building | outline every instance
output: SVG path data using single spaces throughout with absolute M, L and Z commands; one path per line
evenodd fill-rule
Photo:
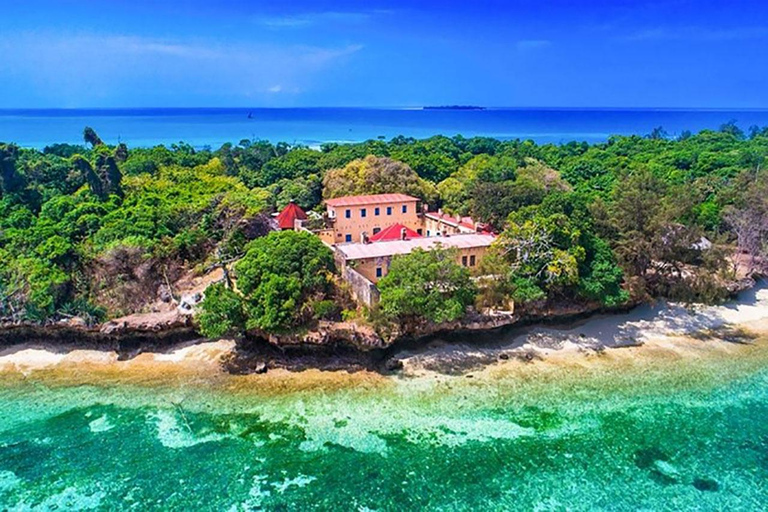
M 333 249 L 338 268 L 343 279 L 347 282 L 354 297 L 361 303 L 372 307 L 378 300 L 379 294 L 376 283 L 388 273 L 391 261 L 394 256 L 408 253 L 417 248 L 428 250 L 438 247 L 457 249 L 457 263 L 470 268 L 476 267 L 495 238 L 485 225 L 476 223 L 469 217 L 455 217 L 441 212 L 427 212 L 421 208 L 419 199 L 405 194 L 378 194 L 376 195 L 348 196 L 326 200 L 326 213 L 323 225 L 310 230 Z M 297 229 L 310 229 L 304 220 L 298 219 L 293 221 Z M 292 208 L 293 213 L 283 211 L 280 215 L 297 216 L 296 210 Z
M 433 236 L 478 233 L 491 233 L 486 225 L 481 223 L 477 223 L 470 217 L 452 216 L 439 210 L 436 212 L 425 212 L 423 221 L 424 225 L 424 231 L 428 237 Z
M 297 220 L 302 221 L 307 220 L 307 214 L 297 205 L 292 201 L 276 216 L 275 221 L 279 230 L 291 230 L 295 229 Z
M 334 245 L 363 242 L 363 233 L 368 237 L 374 236 L 384 229 L 396 224 L 401 225 L 421 235 L 423 234 L 423 221 L 419 206 L 419 199 L 405 194 L 381 194 L 377 195 L 351 196 L 326 200 L 326 204 L 329 227 L 333 232 Z
M 406 240 L 423 237 L 416 231 L 415 231 L 401 224 L 394 224 L 386 228 L 385 228 L 369 238 L 369 242 L 377 242 L 397 240 Z
M 469 268 L 476 267 L 495 239 L 494 235 L 483 233 L 471 233 L 451 236 L 435 237 L 421 237 L 403 240 L 399 239 L 372 243 L 354 243 L 337 245 L 335 249 L 337 263 L 342 271 L 342 275 L 347 275 L 346 268 L 352 269 L 374 284 L 388 273 L 391 260 L 396 255 L 407 254 L 418 248 L 428 250 L 438 247 L 457 249 L 457 262 Z

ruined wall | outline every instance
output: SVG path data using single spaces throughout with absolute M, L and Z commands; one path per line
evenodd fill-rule
M 351 291 L 356 301 L 369 307 L 378 303 L 380 296 L 378 288 L 369 280 L 352 268 L 348 266 L 344 266 L 342 270 L 342 277 L 350 286 Z

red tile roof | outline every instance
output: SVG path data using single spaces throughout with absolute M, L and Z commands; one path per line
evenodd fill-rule
M 377 195 L 372 195 L 350 196 L 336 198 L 326 200 L 326 204 L 333 207 L 346 206 L 356 206 L 380 204 L 403 202 L 411 202 L 418 201 L 418 198 L 402 194 L 379 194 Z
M 394 224 L 384 229 L 378 233 L 370 237 L 369 241 L 372 242 L 388 241 L 393 240 L 402 240 L 402 230 L 405 230 L 405 239 L 421 238 L 422 236 L 417 232 L 401 224 Z
M 307 215 L 299 206 L 292 202 L 290 202 L 279 214 L 276 219 L 277 222 L 280 229 L 294 229 L 295 220 L 298 219 L 303 220 L 307 220 Z

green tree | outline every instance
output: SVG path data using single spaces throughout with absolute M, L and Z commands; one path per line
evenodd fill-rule
M 617 252 L 625 267 L 630 269 L 633 275 L 644 276 L 650 267 L 662 227 L 665 223 L 665 211 L 663 201 L 667 185 L 651 172 L 644 168 L 624 177 L 615 190 L 613 203 L 611 209 L 613 223 L 619 235 L 617 243 Z
M 89 127 L 85 127 L 83 133 L 83 138 L 86 144 L 90 144 L 94 148 L 98 146 L 104 145 L 104 143 L 100 137 L 97 134 L 93 128 Z
M 273 184 L 284 178 L 291 178 L 304 177 L 314 174 L 319 174 L 319 161 L 321 157 L 321 153 L 312 149 L 301 147 L 297 147 L 279 157 L 271 159 L 263 165 L 254 184 L 263 187 Z
M 310 210 L 317 206 L 321 201 L 322 187 L 322 181 L 318 175 L 309 175 L 307 178 L 283 179 L 267 188 L 270 192 L 275 201 L 275 206 L 277 210 L 283 209 L 286 205 L 292 201 L 305 210 Z
M 457 253 L 455 249 L 446 249 L 436 248 L 428 251 L 417 249 L 406 255 L 394 256 L 388 274 L 379 281 L 380 298 L 379 309 L 386 318 L 403 326 L 407 326 L 409 322 L 424 320 L 437 323 L 456 320 L 465 314 L 467 307 L 475 302 L 476 288 L 471 279 L 468 269 L 457 263 Z
M 217 338 L 227 335 L 236 335 L 244 332 L 246 323 L 243 300 L 241 296 L 229 289 L 222 283 L 216 283 L 206 288 L 204 300 L 200 305 L 201 312 L 197 317 L 202 334 L 210 338 Z
M 326 199 L 331 198 L 354 195 L 397 193 L 404 193 L 416 196 L 428 202 L 435 200 L 436 190 L 434 185 L 423 180 L 406 164 L 384 157 L 377 157 L 370 155 L 364 158 L 352 161 L 343 168 L 330 170 L 326 174 L 323 181 L 323 194 Z
M 4 194 L 10 194 L 22 190 L 26 185 L 26 181 L 23 176 L 19 173 L 16 167 L 16 162 L 19 155 L 19 149 L 16 145 L 0 144 L 0 191 Z
M 269 332 L 286 330 L 299 325 L 312 316 L 311 300 L 323 299 L 332 289 L 331 273 L 334 269 L 333 253 L 315 236 L 306 232 L 283 231 L 271 233 L 246 245 L 246 254 L 235 266 L 237 277 L 237 287 L 242 295 L 246 317 L 245 328 L 250 329 L 259 329 Z

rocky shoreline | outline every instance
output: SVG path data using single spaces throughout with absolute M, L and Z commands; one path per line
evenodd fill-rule
M 427 324 L 413 327 L 408 335 L 384 338 L 368 326 L 350 322 L 319 322 L 310 329 L 296 333 L 281 335 L 252 334 L 236 341 L 235 349 L 222 360 L 224 370 L 234 374 L 263 373 L 271 369 L 298 371 L 309 369 L 359 371 L 364 370 L 390 374 L 402 368 L 404 358 L 436 345 L 467 344 L 479 347 L 493 345 L 495 339 L 512 337 L 534 327 L 573 325 L 601 314 L 612 315 L 628 312 L 640 304 L 632 304 L 609 310 L 596 304 L 563 303 L 525 312 L 509 312 L 490 315 L 472 314 L 459 321 L 439 325 Z M 191 315 L 176 311 L 131 315 L 96 326 L 88 326 L 77 320 L 43 326 L 30 324 L 0 325 L 0 354 L 11 353 L 19 347 L 42 349 L 59 354 L 81 349 L 116 352 L 118 360 L 129 360 L 143 353 L 169 354 L 185 343 L 201 343 L 207 341 L 197 330 Z M 528 362 L 539 357 L 535 349 L 518 347 L 513 350 L 481 350 L 473 356 L 466 353 L 449 357 L 439 364 L 448 373 L 459 372 L 478 365 L 487 364 L 498 358 L 517 358 Z M 633 346 L 639 343 L 632 338 L 611 343 L 610 347 Z M 755 280 L 743 281 L 734 295 L 754 288 Z M 576 340 L 588 348 L 589 343 Z M 552 336 L 547 336 L 546 346 Z
M 587 317 L 606 310 L 592 304 L 579 306 L 572 304 L 548 310 L 545 314 L 503 314 L 487 315 L 473 314 L 459 321 L 437 325 L 421 325 L 408 335 L 385 339 L 368 326 L 347 322 L 319 322 L 311 329 L 298 333 L 275 335 L 253 333 L 237 341 L 235 351 L 222 362 L 226 371 L 236 374 L 258 373 L 277 368 L 298 371 L 308 369 L 357 371 L 364 370 L 388 373 L 399 370 L 398 353 L 426 344 L 438 338 L 466 336 L 471 333 L 486 334 L 527 325 L 565 322 Z M 119 360 L 128 360 L 144 352 L 159 353 L 170 353 L 183 343 L 208 341 L 197 331 L 192 316 L 173 312 L 161 314 L 134 315 L 90 327 L 76 321 L 49 325 L 17 324 L 0 326 L 0 353 L 12 351 L 16 347 L 37 348 L 59 353 L 80 349 L 116 352 Z M 629 306 L 616 311 L 625 311 L 633 306 Z

